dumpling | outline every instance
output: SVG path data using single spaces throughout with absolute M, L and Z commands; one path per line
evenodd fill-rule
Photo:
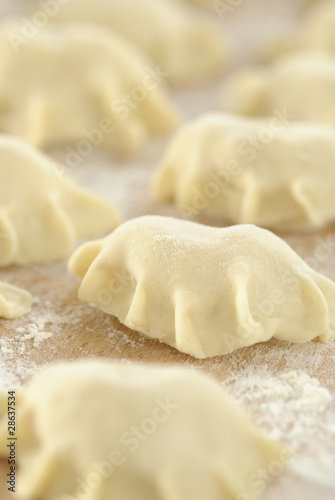
M 120 215 L 112 205 L 87 191 L 78 187 L 57 168 L 56 164 L 30 146 L 10 136 L 0 136 L 0 267 L 16 264 L 23 265 L 34 263 L 43 263 L 66 258 L 81 239 L 101 236 L 113 230 L 121 221 Z
M 22 138 L 38 147 L 48 147 L 55 144 L 72 143 L 85 155 L 96 147 L 103 147 L 120 154 L 130 154 L 140 149 L 152 134 L 168 134 L 178 123 L 178 114 L 163 90 L 165 77 L 155 71 L 154 65 L 120 37 L 101 28 L 85 25 L 69 25 L 38 30 L 34 37 L 27 39 L 22 36 L 22 21 L 8 21 L 0 27 L 0 130 Z
M 188 3 L 190 3 L 197 6 L 209 8 L 210 7 L 215 6 L 215 1 L 213 6 L 213 0 L 181 0 Z
M 307 50 L 317 50 L 335 55 L 335 4 L 333 0 L 317 2 L 321 5 L 317 5 L 308 11 L 301 24 L 291 36 L 281 37 L 272 41 L 269 45 L 264 54 L 264 59 L 268 61 L 289 52 Z M 318 3 L 314 0 L 314 4 Z
M 38 373 L 18 395 L 17 412 L 17 439 L 19 472 L 17 493 L 26 499 L 61 500 L 85 499 L 94 500 L 231 500 L 246 498 L 254 500 L 259 497 L 259 488 L 255 487 L 258 470 L 273 465 L 272 478 L 280 474 L 293 459 L 292 453 L 282 445 L 264 436 L 255 428 L 229 395 L 215 382 L 203 375 L 180 368 L 159 368 L 142 365 L 127 366 L 100 361 L 87 361 L 49 367 Z M 0 430 L 0 457 L 8 457 L 8 422 L 4 417 Z M 4 394 L 3 399 L 8 400 L 8 394 Z
M 225 110 L 255 116 L 272 116 L 279 112 L 289 121 L 296 120 L 305 120 L 335 127 L 335 61 L 333 57 L 317 53 L 303 53 L 282 58 L 268 68 L 258 67 L 244 70 L 234 76 L 224 88 L 222 105 Z
M 72 273 L 83 278 L 79 291 L 79 298 L 83 301 L 97 304 L 102 310 L 115 316 L 124 324 L 133 329 L 171 345 L 183 352 L 201 358 L 225 354 L 239 348 L 268 340 L 272 337 L 293 342 L 305 342 L 315 339 L 325 342 L 335 338 L 335 284 L 309 267 L 284 241 L 270 232 L 252 225 L 243 225 L 226 228 L 214 228 L 186 221 L 156 216 L 146 216 L 126 222 L 105 239 L 81 246 L 70 259 L 69 268 Z
M 155 62 L 159 64 L 167 79 L 174 84 L 185 84 L 204 79 L 218 73 L 221 69 L 226 67 L 230 56 L 229 44 L 223 35 L 218 24 L 211 19 L 206 19 L 194 9 L 175 0 L 94 0 L 71 0 L 59 8 L 57 14 L 50 19 L 54 22 L 71 22 L 75 21 L 95 23 L 115 31 L 126 38 L 149 55 Z
M 290 123 L 283 114 L 277 112 L 272 119 L 253 119 L 221 113 L 206 115 L 184 126 L 177 134 L 160 163 L 153 180 L 153 190 L 156 198 L 162 201 L 174 201 L 185 216 L 196 216 L 203 214 L 218 222 L 247 223 L 278 229 L 311 229 L 325 224 L 335 219 L 335 131 L 327 127 L 308 123 Z
M 4 282 L 0 281 L 0 318 L 11 319 L 18 318 L 26 314 L 30 311 L 32 304 L 32 298 L 30 294 L 20 288 L 16 287 Z
M 300 33 L 301 44 L 300 48 L 313 49 L 329 52 L 333 57 L 335 54 L 335 5 L 333 1 L 321 2 L 317 7 L 310 11 L 304 20 Z

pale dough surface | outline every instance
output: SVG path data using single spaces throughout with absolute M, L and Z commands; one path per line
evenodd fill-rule
M 44 148 L 59 144 L 71 144 L 80 150 L 83 158 L 91 154 L 93 150 L 99 147 L 124 155 L 134 153 L 143 147 L 151 136 L 169 133 L 178 123 L 179 115 L 165 91 L 166 78 L 159 71 L 154 64 L 125 40 L 108 30 L 89 25 L 46 26 L 44 30 L 39 30 L 30 40 L 22 36 L 23 21 L 15 18 L 2 23 L 0 27 L 0 130 L 22 138 L 36 146 Z
M 18 287 L 13 286 L 7 283 L 0 281 L 0 317 L 7 319 L 13 319 L 18 318 L 26 314 L 30 311 L 32 304 L 32 297 L 29 293 Z
M 127 366 L 100 361 L 87 361 L 74 364 L 62 364 L 43 369 L 19 394 L 17 413 L 18 417 L 19 474 L 18 494 L 27 499 L 61 500 L 71 498 L 80 498 L 85 493 L 90 500 L 116 499 L 121 500 L 233 500 L 247 498 L 251 500 L 259 497 L 259 490 L 253 480 L 259 468 L 266 468 L 274 462 L 284 469 L 292 459 L 292 454 L 281 445 L 261 434 L 238 407 L 232 398 L 216 383 L 207 377 L 181 368 L 146 367 L 138 365 Z M 0 456 L 7 456 L 7 418 L 0 422 Z M 7 394 L 0 401 L 6 404 Z
M 20 140 L 1 134 L 0 139 L 0 267 L 12 265 L 23 265 L 35 263 L 44 263 L 66 258 L 78 242 L 85 238 L 101 236 L 113 230 L 121 221 L 121 216 L 111 203 L 88 191 L 77 186 L 61 169 L 54 161 Z
M 335 219 L 335 182 L 334 175 L 335 153 L 335 133 L 333 129 L 315 124 L 291 122 L 290 115 L 279 112 L 271 118 L 253 119 L 221 113 L 203 115 L 179 129 L 160 162 L 153 178 L 153 193 L 159 201 L 174 201 L 183 215 L 196 217 L 203 213 L 219 223 L 248 223 L 274 229 L 312 229 L 326 224 Z
M 325 0 L 320 2 L 315 2 L 316 4 L 312 9 L 308 10 L 297 29 L 293 32 L 281 37 L 275 38 L 264 51 L 264 56 L 266 60 L 272 60 L 286 53 L 297 51 L 312 50 L 318 50 L 322 52 L 330 53 L 331 55 L 335 55 L 335 4 L 333 0 Z
M 174 84 L 185 84 L 204 79 L 218 73 L 221 69 L 226 67 L 230 57 L 230 46 L 214 20 L 206 18 L 191 7 L 176 0 L 97 0 L 93 2 L 89 0 L 71 0 L 59 8 L 57 15 L 52 17 L 52 22 L 88 22 L 109 28 L 123 36 L 146 53 L 168 73 L 167 79 Z
M 74 253 L 69 262 L 70 271 L 83 278 L 78 297 L 83 301 L 97 304 L 102 310 L 115 316 L 125 325 L 175 347 L 179 350 L 199 358 L 221 355 L 249 345 L 275 338 L 295 342 L 305 342 L 316 339 L 325 342 L 335 338 L 335 283 L 311 269 L 283 240 L 266 230 L 250 225 L 241 225 L 224 228 L 215 228 L 191 222 L 156 216 L 147 216 L 126 222 L 103 240 L 85 244 Z
M 224 86 L 221 103 L 224 110 L 255 116 L 273 116 L 276 111 L 290 113 L 291 119 L 315 122 L 335 128 L 335 61 L 332 56 L 318 52 L 305 52 L 283 57 L 268 67 L 253 67 L 242 70 L 233 76 Z
M 209 7 L 213 4 L 212 0 L 182 0 L 194 5 L 204 7 Z
M 333 55 L 335 54 L 335 4 L 333 0 L 329 0 L 320 3 L 317 7 L 310 11 L 303 21 L 301 29 L 300 39 L 301 41 L 301 48 L 315 49 L 327 52 Z

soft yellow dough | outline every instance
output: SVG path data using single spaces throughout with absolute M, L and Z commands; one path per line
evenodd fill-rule
M 137 365 L 128 366 L 100 361 L 87 361 L 49 367 L 38 373 L 18 395 L 17 420 L 18 477 L 17 494 L 25 499 L 62 500 L 86 499 L 93 500 L 215 500 L 257 499 L 266 482 L 260 481 L 259 470 L 267 470 L 267 476 L 274 480 L 292 460 L 292 452 L 259 432 L 223 388 L 207 377 L 181 368 L 160 368 Z M 7 419 L 0 427 L 0 457 L 8 457 Z
M 0 281 L 0 317 L 7 319 L 13 319 L 18 318 L 26 314 L 30 311 L 32 303 L 32 298 L 30 294 L 20 288 L 16 287 L 4 282 Z
M 224 86 L 222 97 L 222 106 L 224 110 L 254 116 L 273 116 L 280 111 L 290 120 L 305 120 L 335 127 L 335 59 L 328 54 L 314 53 L 301 53 L 284 57 L 268 67 L 256 67 L 243 70 L 234 75 Z
M 43 263 L 66 258 L 81 239 L 101 236 L 113 230 L 121 221 L 119 213 L 110 203 L 87 191 L 76 186 L 53 162 L 30 146 L 10 136 L 0 135 L 0 267 L 16 264 L 22 265 L 34 263 Z
M 58 14 L 51 17 L 50 21 L 57 22 L 79 21 L 93 23 L 113 30 L 126 38 L 149 55 L 167 74 L 167 79 L 174 84 L 186 84 L 205 79 L 217 73 L 221 69 L 226 67 L 230 57 L 230 50 L 229 45 L 222 33 L 221 26 L 211 19 L 207 19 L 200 13 L 191 7 L 176 0 L 71 0 L 58 9 Z
M 275 229 L 312 229 L 328 223 L 335 219 L 335 130 L 324 126 L 307 123 L 290 122 L 284 114 L 278 113 L 271 119 L 266 118 L 254 119 L 221 113 L 203 115 L 179 130 L 163 157 L 153 178 L 153 192 L 158 200 L 175 203 L 186 217 L 204 214 L 217 222 L 248 223 Z
M 179 115 L 164 89 L 165 77 L 160 74 L 155 65 L 119 36 L 101 28 L 89 25 L 48 26 L 43 30 L 38 30 L 34 37 L 28 39 L 22 36 L 22 20 L 9 20 L 0 26 L 0 130 L 17 136 L 39 147 L 48 147 L 56 144 L 71 143 L 85 155 L 98 147 L 106 148 L 120 154 L 130 154 L 140 150 L 152 135 L 169 133 L 177 124 Z M 88 142 L 85 147 L 81 146 L 82 141 Z
M 314 339 L 326 342 L 335 337 L 335 284 L 309 267 L 283 240 L 266 230 L 250 225 L 242 225 L 225 228 L 215 228 L 177 219 L 154 216 L 146 216 L 126 222 L 105 239 L 84 245 L 78 249 L 70 259 L 69 268 L 72 273 L 83 278 L 79 291 L 79 298 L 83 301 L 97 304 L 104 311 L 114 315 L 127 326 L 175 347 L 181 351 L 200 358 L 225 354 L 239 348 L 274 338 L 295 342 L 306 342 Z
M 333 0 L 322 2 L 309 12 L 308 13 L 303 22 L 300 33 L 301 44 L 300 48 L 313 49 L 329 52 L 330 54 L 335 55 L 335 4 Z
M 213 0 L 183 0 L 181 1 L 186 2 L 197 6 L 209 8 L 210 6 L 211 8 L 213 4 Z
M 270 42 L 268 46 L 264 51 L 263 60 L 270 61 L 286 53 L 297 51 L 310 50 L 317 50 L 335 55 L 335 2 L 331 0 L 328 1 L 312 2 L 316 4 L 312 9 L 308 10 L 300 25 L 291 35 L 283 36 Z

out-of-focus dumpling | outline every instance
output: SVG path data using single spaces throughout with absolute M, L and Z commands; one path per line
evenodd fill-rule
M 22 316 L 28 313 L 31 308 L 32 302 L 32 298 L 30 294 L 20 288 L 16 287 L 4 282 L 0 281 L 0 318 L 11 319 L 17 318 Z
M 67 176 L 63 175 L 54 163 L 42 154 L 17 139 L 2 135 L 0 139 L 0 267 L 16 264 L 23 265 L 34 263 L 43 263 L 66 258 L 80 240 L 106 234 L 115 228 L 121 221 L 121 217 L 112 204 L 85 190 L 78 187 Z
M 313 1 L 317 5 L 307 11 L 300 25 L 291 33 L 277 38 L 269 42 L 268 46 L 263 50 L 262 58 L 265 62 L 273 60 L 278 57 L 291 52 L 310 50 L 315 50 L 335 55 L 335 4 L 333 0 Z
M 22 20 L 9 20 L 0 26 L 0 130 L 14 135 L 42 148 L 62 143 L 71 143 L 77 146 L 88 140 L 91 147 L 103 147 L 120 154 L 130 154 L 140 149 L 152 135 L 169 133 L 178 123 L 178 113 L 164 91 L 164 78 L 155 71 L 154 65 L 120 37 L 104 29 L 89 25 L 72 25 L 48 27 L 37 32 L 30 40 L 22 37 Z
M 277 113 L 281 113 L 288 121 L 297 120 L 304 120 L 335 127 L 335 59 L 329 55 L 325 55 L 318 53 L 301 53 L 280 59 L 268 67 L 256 67 L 243 70 L 234 75 L 224 86 L 221 103 L 224 110 L 254 116 L 273 116 Z
M 105 239 L 83 245 L 72 256 L 69 263 L 69 271 L 83 278 L 79 291 L 79 298 L 83 301 L 95 304 L 104 311 L 115 316 L 124 324 L 131 328 L 175 347 L 181 351 L 199 358 L 221 355 L 242 347 L 275 338 L 292 342 L 305 342 L 315 339 L 325 342 L 335 338 L 335 283 L 314 271 L 282 240 L 269 231 L 250 225 L 240 225 L 227 228 L 216 228 L 171 218 L 147 216 L 126 222 Z
M 292 453 L 280 444 L 260 433 L 221 386 L 207 377 L 181 368 L 160 368 L 137 365 L 128 366 L 100 361 L 88 361 L 49 367 L 39 372 L 17 395 L 17 444 L 19 451 L 18 494 L 26 499 L 61 500 L 85 498 L 92 500 L 233 500 L 245 498 L 257 500 L 260 490 L 255 484 L 258 472 L 274 464 L 274 471 L 283 471 L 293 458 Z M 4 417 L 0 423 L 0 457 L 8 457 L 8 419 Z M 7 412 L 9 394 L 2 394 L 0 400 Z
M 291 122 L 280 112 L 271 118 L 248 118 L 220 113 L 203 116 L 181 128 L 168 148 L 154 175 L 153 190 L 155 196 L 159 201 L 174 202 L 185 216 L 190 217 L 204 214 L 219 223 L 247 223 L 275 229 L 313 229 L 331 222 L 335 217 L 335 130 L 324 126 L 303 122 Z
M 182 0 L 182 1 L 193 4 L 194 5 L 202 7 L 206 7 L 207 8 L 212 6 L 213 4 L 213 0 Z
M 149 55 L 155 62 L 159 64 L 167 79 L 174 84 L 186 84 L 205 79 L 217 73 L 220 69 L 225 68 L 230 57 L 230 51 L 229 44 L 223 35 L 219 25 L 212 19 L 208 19 L 191 7 L 176 0 L 71 0 L 59 8 L 57 14 L 50 19 L 54 22 L 71 22 L 76 21 L 94 23 L 113 30 L 126 38 Z
M 333 55 L 335 55 L 335 4 L 333 0 L 322 2 L 307 14 L 300 30 L 300 37 L 301 43 L 300 48 L 313 49 L 328 52 Z

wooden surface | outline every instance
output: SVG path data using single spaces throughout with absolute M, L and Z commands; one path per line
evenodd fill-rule
M 64 262 L 43 266 L 35 266 L 28 268 L 13 268 L 0 270 L 0 280 L 5 280 L 29 290 L 36 300 L 30 314 L 18 320 L 0 320 L 0 339 L 5 340 L 2 346 L 9 346 L 8 352 L 0 356 L 4 369 L 22 383 L 40 366 L 54 361 L 98 357 L 117 360 L 164 364 L 172 363 L 197 368 L 216 377 L 219 381 L 224 381 L 232 374 L 253 366 L 270 368 L 273 373 L 289 370 L 303 370 L 310 376 L 315 377 L 334 395 L 335 372 L 334 367 L 335 352 L 334 343 L 325 345 L 314 343 L 302 346 L 272 340 L 265 343 L 242 349 L 229 355 L 203 360 L 197 360 L 155 340 L 151 340 L 121 325 L 116 319 L 89 305 L 80 303 L 77 297 L 79 280 L 69 275 Z M 151 198 L 149 186 L 152 171 L 167 143 L 154 143 L 139 157 L 121 164 L 110 157 L 96 152 L 71 172 L 78 182 L 107 197 L 121 209 L 125 218 L 129 218 L 144 214 L 180 215 L 174 208 L 157 205 Z M 250 59 L 252 51 L 275 29 L 284 26 L 290 12 L 293 20 L 299 11 L 298 3 L 282 2 L 244 2 L 225 20 L 224 28 L 230 31 L 235 39 L 240 55 L 238 64 Z M 335 226 L 309 234 L 291 234 L 281 235 L 303 258 L 308 259 L 312 266 L 329 277 L 335 279 L 335 246 L 329 245 L 329 238 L 335 242 Z M 193 116 L 200 112 L 214 108 L 223 78 L 204 87 L 191 90 L 174 91 L 173 95 L 184 111 L 186 116 Z M 37 345 L 34 338 L 23 342 L 22 337 L 27 334 L 30 325 L 39 325 L 39 331 L 49 332 L 51 336 Z M 49 153 L 61 161 L 64 157 L 64 150 L 60 149 Z M 1 499 L 6 500 L 8 495 L 0 489 Z M 257 22 L 264 30 L 257 30 Z M 5 486 L 0 474 L 0 485 Z M 303 498 L 310 500 L 306 492 Z M 280 500 L 291 500 L 289 496 Z M 319 251 L 326 246 L 326 252 Z M 6 465 L 0 471 L 6 471 Z

